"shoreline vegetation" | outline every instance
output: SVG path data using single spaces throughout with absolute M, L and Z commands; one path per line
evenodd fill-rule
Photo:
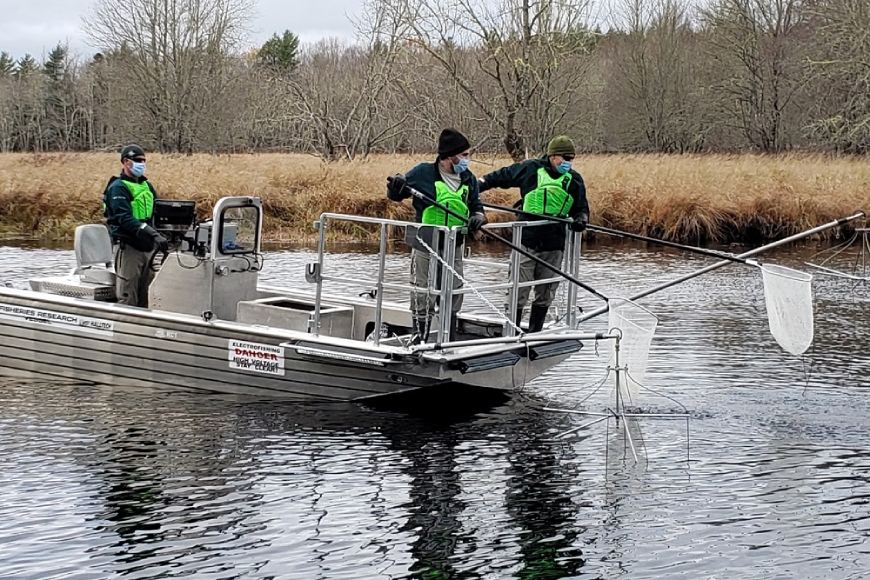
M 870 160 L 862 156 L 834 156 L 819 154 L 735 155 L 594 154 L 578 156 L 573 164 L 585 179 L 594 224 L 688 244 L 755 243 L 777 239 L 861 210 L 870 211 Z M 406 155 L 375 155 L 362 160 L 325 163 L 315 156 L 286 153 L 192 155 L 151 153 L 148 157 L 148 175 L 162 198 L 196 200 L 200 219 L 209 216 L 214 202 L 225 195 L 261 196 L 265 213 L 264 238 L 271 242 L 311 242 L 315 234 L 312 224 L 323 211 L 405 220 L 414 218 L 409 200 L 400 205 L 385 198 L 385 177 L 408 170 L 416 163 L 434 158 L 434 154 Z M 102 195 L 107 179 L 120 168 L 116 153 L 0 154 L 0 233 L 5 237 L 34 238 L 47 241 L 71 238 L 77 224 L 102 222 Z M 511 162 L 507 157 L 477 156 L 470 167 L 479 176 Z M 491 190 L 482 195 L 486 203 L 510 205 L 519 197 L 518 191 Z M 357 226 L 334 232 L 333 241 L 366 241 L 371 232 Z M 509 221 L 509 214 L 489 211 L 489 220 Z M 830 240 L 839 231 L 835 228 L 816 240 Z

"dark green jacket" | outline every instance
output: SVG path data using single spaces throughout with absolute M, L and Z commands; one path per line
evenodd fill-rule
M 499 169 L 483 176 L 484 183 L 480 187 L 481 192 L 495 188 L 509 189 L 514 187 L 519 188 L 522 197 L 537 188 L 537 173 L 539 168 L 546 167 L 548 172 L 555 179 L 561 175 L 550 166 L 549 156 L 531 159 Z M 529 248 L 540 251 L 562 250 L 565 242 L 565 228 L 561 223 L 524 229 L 522 243 Z M 589 209 L 584 181 L 580 174 L 572 169 L 570 171 L 572 178 L 567 192 L 574 201 L 569 212 L 569 217 L 573 218 L 582 213 L 589 215 Z M 533 218 L 522 218 L 530 220 Z
M 138 178 L 123 175 L 112 178 L 108 184 L 104 193 L 105 216 L 113 241 L 136 244 L 136 235 L 143 222 L 134 217 L 131 205 L 132 198 L 129 190 L 121 179 L 141 183 L 148 180 L 145 176 Z M 157 194 L 152 184 L 148 182 L 149 188 L 157 200 Z

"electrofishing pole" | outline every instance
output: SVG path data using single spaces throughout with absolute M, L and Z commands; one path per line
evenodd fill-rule
M 849 222 L 866 216 L 860 211 L 852 215 L 835 220 L 754 249 L 734 257 L 744 259 L 765 252 L 769 250 L 810 236 L 835 227 L 844 225 Z M 732 262 L 723 260 L 718 262 L 630 296 L 628 300 L 635 301 L 727 265 Z M 607 312 L 609 308 L 606 306 L 584 314 L 577 321 L 582 322 Z
M 679 249 L 735 262 L 759 266 L 758 262 L 740 257 L 726 252 L 685 245 L 674 242 L 632 233 L 597 225 L 587 224 L 586 229 L 603 233 L 610 235 L 632 239 Z M 535 213 L 500 205 L 485 203 L 481 203 L 484 207 L 497 210 L 504 211 L 559 223 L 571 224 L 573 220 Z

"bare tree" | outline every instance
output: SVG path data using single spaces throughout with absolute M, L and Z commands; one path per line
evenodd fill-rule
M 373 3 L 366 3 L 363 14 L 356 22 L 359 42 L 354 46 L 345 46 L 335 40 L 323 41 L 302 52 L 300 65 L 289 78 L 286 85 L 293 97 L 288 115 L 298 122 L 294 124 L 301 129 L 297 138 L 328 161 L 343 157 L 366 156 L 376 147 L 397 135 L 408 117 L 397 105 L 401 81 L 401 70 L 397 67 L 403 31 L 406 25 L 402 19 L 391 19 Z
M 707 125 L 703 109 L 703 62 L 699 59 L 698 42 L 686 12 L 685 0 L 625 0 L 614 12 L 614 30 L 607 49 L 611 64 L 608 116 L 610 125 L 629 148 L 667 152 L 698 151 L 704 145 Z
M 84 22 L 85 31 L 96 46 L 123 65 L 116 70 L 117 80 L 125 85 L 124 99 L 146 113 L 145 123 L 136 129 L 148 132 L 159 147 L 164 150 L 191 151 L 202 147 L 222 116 L 232 117 L 232 110 L 227 94 L 232 68 L 232 55 L 239 45 L 250 10 L 250 0 L 130 0 L 126 2 L 111 0 L 98 0 L 93 12 Z
M 393 19 L 407 23 L 407 40 L 419 49 L 419 54 L 448 72 L 450 80 L 501 135 L 507 152 L 517 161 L 526 156 L 528 146 L 538 147 L 543 136 L 562 128 L 571 105 L 571 96 L 582 84 L 585 73 L 581 57 L 588 53 L 592 36 L 585 24 L 587 0 L 499 0 L 481 3 L 468 0 L 380 0 L 381 9 Z M 531 135 L 535 142 L 527 143 Z
M 817 53 L 810 58 L 810 68 L 814 76 L 814 83 L 818 89 L 818 98 L 813 102 L 816 106 L 815 119 L 808 125 L 808 132 L 822 144 L 828 144 L 836 150 L 857 153 L 870 152 L 870 33 L 870 6 L 866 0 L 823 0 L 811 11 L 819 24 L 817 39 Z
M 733 107 L 737 125 L 751 146 L 766 152 L 780 151 L 789 146 L 789 126 L 786 122 L 794 98 L 800 89 L 804 80 L 799 39 L 805 24 L 804 0 L 715 0 L 711 7 L 704 11 L 704 19 L 709 28 L 710 55 L 724 66 L 726 77 L 719 87 Z
M 15 107 L 15 101 L 13 93 L 13 85 L 14 81 L 11 75 L 5 76 L 0 75 L 0 152 L 9 152 L 14 150 L 15 144 L 15 124 L 13 120 L 13 116 Z
M 14 150 L 40 152 L 46 149 L 46 144 L 43 138 L 45 133 L 46 121 L 45 101 L 47 78 L 32 65 L 29 60 L 22 59 L 8 87 L 11 99 L 11 135 Z M 22 62 L 29 63 L 22 67 Z

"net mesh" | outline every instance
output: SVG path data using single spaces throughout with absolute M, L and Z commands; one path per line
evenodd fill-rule
M 778 265 L 766 264 L 761 266 L 763 276 L 765 301 L 770 330 L 778 344 L 789 353 L 800 356 L 812 343 L 814 332 L 811 274 Z
M 620 366 L 627 366 L 629 378 L 620 372 L 620 384 L 624 389 L 623 393 L 631 402 L 635 401 L 639 387 L 645 384 L 645 376 L 650 346 L 658 323 L 658 318 L 648 310 L 627 299 L 619 298 L 610 298 L 609 303 L 609 319 L 608 326 L 610 331 L 617 329 L 623 334 L 619 344 L 619 360 Z M 611 353 L 611 366 L 616 362 L 615 341 Z M 616 386 L 617 373 L 612 373 L 614 386 Z

